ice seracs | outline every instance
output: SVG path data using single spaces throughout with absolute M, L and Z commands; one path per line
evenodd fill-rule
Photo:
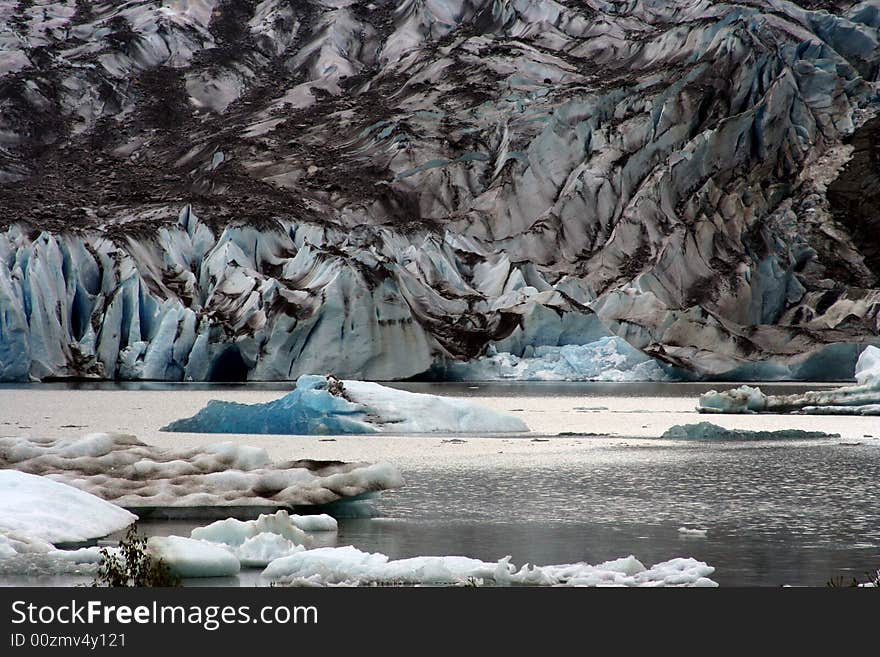
M 633 0 L 626 2 L 531 0 L 388 1 L 368 11 L 362 2 L 192 2 L 181 12 L 151 0 L 91 3 L 88 13 L 68 2 L 4 3 L 0 16 L 0 77 L 4 87 L 0 159 L 0 378 L 22 381 L 52 377 L 188 380 L 293 380 L 301 374 L 331 372 L 348 379 L 388 380 L 412 377 L 448 363 L 501 354 L 528 358 L 525 348 L 579 346 L 611 334 L 669 366 L 719 380 L 838 378 L 849 370 L 859 348 L 878 335 L 877 169 L 873 146 L 877 139 L 878 24 L 874 2 Z
M 874 346 L 867 346 L 861 353 L 856 363 L 854 375 L 858 385 L 842 387 L 833 390 L 811 391 L 802 394 L 784 395 L 766 395 L 758 388 L 745 385 L 725 392 L 710 391 L 700 396 L 698 411 L 702 413 L 781 413 L 796 412 L 812 414 L 880 415 L 880 349 Z
M 230 442 L 186 449 L 160 449 L 143 443 L 129 435 L 103 433 L 74 438 L 43 440 L 21 437 L 0 437 L 0 468 L 9 468 L 42 475 L 86 491 L 143 515 L 153 513 L 168 516 L 228 516 L 230 507 L 241 510 L 323 505 L 362 497 L 402 485 L 403 480 L 398 470 L 387 462 L 374 464 L 308 460 L 273 463 L 264 449 Z
M 121 530 L 137 520 L 137 516 L 92 494 L 49 478 L 12 470 L 0 470 L 0 553 L 7 555 L 28 552 L 49 552 L 58 544 L 87 542 Z
M 466 381 L 516 380 L 531 381 L 666 381 L 672 378 L 658 363 L 619 337 L 608 336 L 584 345 L 543 346 L 525 347 L 521 357 L 509 352 L 496 353 L 465 362 L 451 361 L 439 373 L 443 378 Z
M 275 401 L 258 404 L 243 404 L 213 400 L 193 417 L 175 421 L 164 427 L 164 431 L 207 433 L 296 434 L 333 434 L 386 432 L 403 433 L 468 432 L 528 432 L 528 426 L 517 417 L 490 409 L 468 400 L 401 391 L 374 383 L 348 380 L 340 381 L 332 377 L 310 375 L 299 377 L 294 391 Z

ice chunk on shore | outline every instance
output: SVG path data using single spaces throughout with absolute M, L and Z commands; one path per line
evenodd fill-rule
M 162 431 L 208 433 L 287 434 L 296 435 L 392 432 L 403 433 L 464 432 L 523 432 L 529 429 L 522 420 L 512 415 L 495 411 L 467 400 L 401 391 L 374 383 L 358 381 L 340 381 L 330 377 L 308 375 L 298 378 L 296 389 L 278 400 L 260 404 L 243 404 L 213 400 L 193 417 L 175 421 L 164 427 Z
M 832 438 L 839 437 L 839 434 L 830 434 L 818 431 L 808 431 L 796 429 L 789 429 L 769 431 L 759 430 L 729 429 L 707 422 L 693 424 L 673 426 L 663 433 L 662 438 L 667 439 L 722 440 L 735 440 L 744 441 L 767 440 L 800 439 Z
M 19 437 L 0 437 L 0 451 L 5 457 L 0 466 L 47 476 L 111 501 L 120 506 L 145 512 L 159 509 L 164 516 L 205 514 L 227 508 L 278 508 L 337 503 L 403 485 L 403 480 L 398 470 L 387 463 L 370 464 L 304 460 L 273 464 L 265 450 L 229 442 L 216 445 L 177 450 L 165 450 L 144 444 L 133 437 L 119 434 L 93 434 L 82 438 L 65 438 L 43 441 Z
M 137 516 L 92 494 L 48 478 L 13 470 L 0 470 L 0 536 L 5 536 L 0 551 L 6 555 L 13 549 L 17 552 L 45 551 L 47 544 L 86 542 L 123 529 L 137 520 Z
M 240 560 L 226 547 L 214 543 L 177 536 L 153 536 L 147 540 L 147 550 L 153 557 L 164 561 L 174 575 L 185 578 L 219 577 L 234 575 L 240 571 Z
M 710 391 L 700 396 L 698 411 L 702 413 L 755 413 L 759 412 L 776 413 L 801 412 L 812 414 L 879 415 L 880 411 L 880 349 L 868 345 L 860 355 L 856 364 L 854 375 L 858 384 L 825 391 L 809 391 L 803 394 L 781 395 L 776 396 L 763 394 L 760 390 L 746 385 L 724 392 Z
M 655 361 L 619 337 L 610 336 L 582 345 L 544 346 L 529 347 L 523 356 L 503 352 L 465 362 L 456 361 L 447 363 L 443 376 L 449 380 L 470 381 L 511 380 L 540 381 L 667 381 L 671 378 Z
M 391 560 L 385 554 L 364 552 L 352 546 L 302 551 L 273 561 L 262 573 L 265 578 L 279 583 L 321 585 L 347 584 L 352 585 L 385 584 L 410 585 L 456 585 L 469 584 L 492 585 L 593 586 L 716 586 L 708 577 L 715 569 L 694 559 L 675 559 L 647 568 L 633 556 L 593 566 L 583 563 L 515 568 L 508 556 L 494 563 L 460 556 L 433 556 Z

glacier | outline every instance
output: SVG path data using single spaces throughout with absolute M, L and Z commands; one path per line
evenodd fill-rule
M 162 449 L 144 444 L 131 435 L 96 433 L 81 437 L 40 440 L 24 437 L 0 437 L 0 476 L 15 477 L 15 471 L 41 475 L 45 478 L 66 484 L 133 511 L 143 518 L 152 513 L 167 517 L 206 517 L 222 511 L 224 518 L 233 510 L 246 515 L 258 510 L 272 508 L 291 509 L 357 501 L 404 483 L 399 471 L 387 462 L 375 464 L 304 460 L 273 463 L 264 449 L 230 442 L 183 449 Z
M 540 348 L 557 364 L 564 350 L 614 336 L 669 369 L 706 379 L 846 379 L 862 346 L 878 343 L 880 300 L 876 207 L 880 194 L 876 157 L 880 25 L 877 2 L 651 0 L 562 2 L 554 0 L 377 0 L 372 3 L 264 0 L 258 3 L 153 1 L 85 3 L 11 3 L 0 19 L 0 381 L 23 381 L 70 377 L 183 381 L 288 380 L 319 371 L 350 379 L 394 380 L 473 363 L 485 376 L 534 375 L 520 360 Z
M 712 390 L 700 396 L 697 410 L 701 413 L 781 413 L 796 412 L 808 414 L 880 415 L 880 349 L 869 345 L 861 352 L 856 363 L 854 376 L 858 385 L 841 387 L 832 390 L 810 391 L 802 394 L 782 395 L 765 395 L 759 388 L 745 385 L 723 392 Z
M 137 520 L 137 516 L 118 506 L 77 488 L 45 477 L 12 470 L 0 470 L 0 558 L 27 553 L 53 553 L 56 544 L 87 542 L 124 529 Z
M 397 390 L 371 382 L 340 380 L 328 376 L 304 375 L 297 379 L 296 389 L 277 400 L 265 403 L 245 404 L 212 400 L 193 417 L 177 420 L 162 428 L 163 431 L 198 433 L 298 434 L 336 434 L 389 432 L 404 433 L 467 432 L 525 432 L 529 429 L 522 420 L 512 415 L 492 410 L 472 401 Z

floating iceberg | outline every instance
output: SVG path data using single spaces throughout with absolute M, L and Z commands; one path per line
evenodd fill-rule
M 135 515 L 92 494 L 48 478 L 13 470 L 0 470 L 0 556 L 32 552 L 44 553 L 53 550 L 54 544 L 86 542 L 123 529 L 138 519 Z
M 459 585 L 463 584 L 565 586 L 717 586 L 708 576 L 714 572 L 714 568 L 694 559 L 675 559 L 658 564 L 648 569 L 633 556 L 593 566 L 583 563 L 515 568 L 508 557 L 493 563 L 460 556 L 432 556 L 393 560 L 380 553 L 366 553 L 352 546 L 306 550 L 272 561 L 262 573 L 265 578 L 280 583 L 318 585 L 357 585 L 380 584 L 413 585 Z
M 235 575 L 240 571 L 240 561 L 231 551 L 220 545 L 210 542 L 177 536 L 153 536 L 147 540 L 147 551 L 153 557 L 164 561 L 172 573 L 180 577 L 219 577 Z
M 663 433 L 662 438 L 669 439 L 724 440 L 752 441 L 761 440 L 804 439 L 829 438 L 839 437 L 839 434 L 829 434 L 824 432 L 789 429 L 769 431 L 759 430 L 729 429 L 707 422 L 673 426 Z
M 404 484 L 399 471 L 388 463 L 371 464 L 308 460 L 272 463 L 264 449 L 233 443 L 225 443 L 181 450 L 165 450 L 144 444 L 132 436 L 101 433 L 78 438 L 66 438 L 42 441 L 19 437 L 0 437 L 0 469 L 9 468 L 47 476 L 98 496 L 143 515 L 158 510 L 166 516 L 210 514 L 221 508 L 228 517 L 230 508 L 254 509 L 322 505 L 354 499 Z
M 703 538 L 707 537 L 708 531 L 707 529 L 697 528 L 680 527 L 678 530 L 679 535 L 684 537 L 688 537 Z
M 296 389 L 276 401 L 259 404 L 243 404 L 213 400 L 193 417 L 179 420 L 163 427 L 163 431 L 205 433 L 302 434 L 331 434 L 393 432 L 402 433 L 457 432 L 528 432 L 526 424 L 517 417 L 489 409 L 470 401 L 397 390 L 374 383 L 358 381 L 340 381 L 332 377 L 305 375 L 298 378 Z
M 451 380 L 470 381 L 508 380 L 545 381 L 666 381 L 672 379 L 657 362 L 620 338 L 612 336 L 602 338 L 584 345 L 542 346 L 526 347 L 521 357 L 507 351 L 465 362 L 454 361 L 447 364 L 442 376 Z
M 858 358 L 855 369 L 856 385 L 824 391 L 809 391 L 803 394 L 781 395 L 766 395 L 758 388 L 745 385 L 725 392 L 710 391 L 700 396 L 698 411 L 702 413 L 779 413 L 796 412 L 814 414 L 880 415 L 880 349 L 868 345 Z
M 281 558 L 306 549 L 303 545 L 295 543 L 277 534 L 269 532 L 263 532 L 247 539 L 233 551 L 243 568 L 263 568 L 276 559 Z
M 191 533 L 192 538 L 235 546 L 242 545 L 245 541 L 262 533 L 272 533 L 299 544 L 305 544 L 307 539 L 306 531 L 337 531 L 337 521 L 330 516 L 323 514 L 312 516 L 289 515 L 286 510 L 280 510 L 274 514 L 262 514 L 255 520 L 243 521 L 232 518 L 218 521 L 204 527 L 195 528 Z
M 190 538 L 221 545 L 236 556 L 243 567 L 264 567 L 274 560 L 303 550 L 311 543 L 311 539 L 305 532 L 336 532 L 337 524 L 335 519 L 325 514 L 310 516 L 289 515 L 284 509 L 272 514 L 262 514 L 256 520 L 244 521 L 231 518 L 215 522 L 207 526 L 193 529 Z

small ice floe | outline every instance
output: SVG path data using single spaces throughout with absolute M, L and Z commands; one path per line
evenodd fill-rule
M 230 576 L 238 573 L 241 567 L 239 559 L 226 547 L 215 543 L 177 536 L 153 536 L 147 540 L 147 551 L 154 558 L 163 560 L 173 574 L 183 578 L 216 577 Z
M 462 556 L 430 556 L 393 560 L 380 553 L 366 553 L 352 546 L 304 550 L 271 562 L 263 572 L 263 577 L 274 582 L 301 585 L 475 585 L 501 586 L 518 585 L 551 586 L 718 586 L 708 576 L 714 572 L 714 568 L 692 558 L 679 558 L 660 563 L 648 568 L 633 556 L 596 565 L 581 563 L 516 568 L 507 557 L 496 562 L 487 562 Z
M 276 401 L 256 404 L 244 404 L 212 400 L 193 417 L 177 420 L 164 427 L 162 431 L 208 433 L 288 434 L 295 435 L 329 434 L 358 434 L 384 432 L 410 433 L 457 432 L 525 432 L 529 429 L 522 420 L 509 414 L 496 411 L 467 400 L 401 391 L 370 382 L 341 380 L 326 376 L 304 375 L 297 380 L 296 389 Z
M 338 526 L 336 519 L 326 514 L 310 515 L 291 515 L 283 509 L 273 514 L 262 514 L 256 520 L 242 521 L 232 518 L 215 522 L 207 526 L 193 529 L 190 538 L 223 546 L 238 558 L 242 567 L 265 567 L 273 560 L 305 549 L 313 542 L 308 533 L 318 533 L 337 532 Z
M 758 388 L 745 385 L 725 392 L 710 391 L 702 395 L 699 400 L 698 413 L 779 413 L 798 412 L 806 414 L 837 415 L 880 415 L 880 348 L 869 346 L 859 355 L 854 374 L 857 385 L 837 388 L 832 390 L 810 391 L 802 394 L 782 395 L 766 395 Z
M 679 527 L 678 530 L 679 535 L 683 537 L 687 537 L 704 538 L 707 536 L 708 530 L 706 529 L 697 528 Z
M 80 438 L 41 441 L 28 438 L 0 438 L 0 451 L 4 456 L 3 466 L 50 477 L 132 510 L 160 510 L 164 516 L 216 514 L 216 510 L 231 507 L 253 508 L 257 507 L 274 508 L 339 503 L 403 485 L 403 480 L 398 470 L 389 464 L 344 463 L 332 461 L 299 461 L 273 463 L 264 449 L 230 442 L 178 450 L 165 450 L 144 444 L 133 437 L 119 434 L 93 434 Z
M 829 434 L 824 432 L 789 429 L 766 431 L 761 430 L 729 429 L 707 422 L 701 422 L 696 424 L 680 425 L 674 425 L 664 432 L 661 437 L 667 439 L 716 440 L 745 441 L 799 439 L 840 438 L 839 434 Z
M 137 520 L 137 516 L 94 495 L 49 478 L 12 470 L 0 470 L 0 556 L 27 553 L 47 553 L 54 550 L 55 544 L 87 542 L 123 529 Z

